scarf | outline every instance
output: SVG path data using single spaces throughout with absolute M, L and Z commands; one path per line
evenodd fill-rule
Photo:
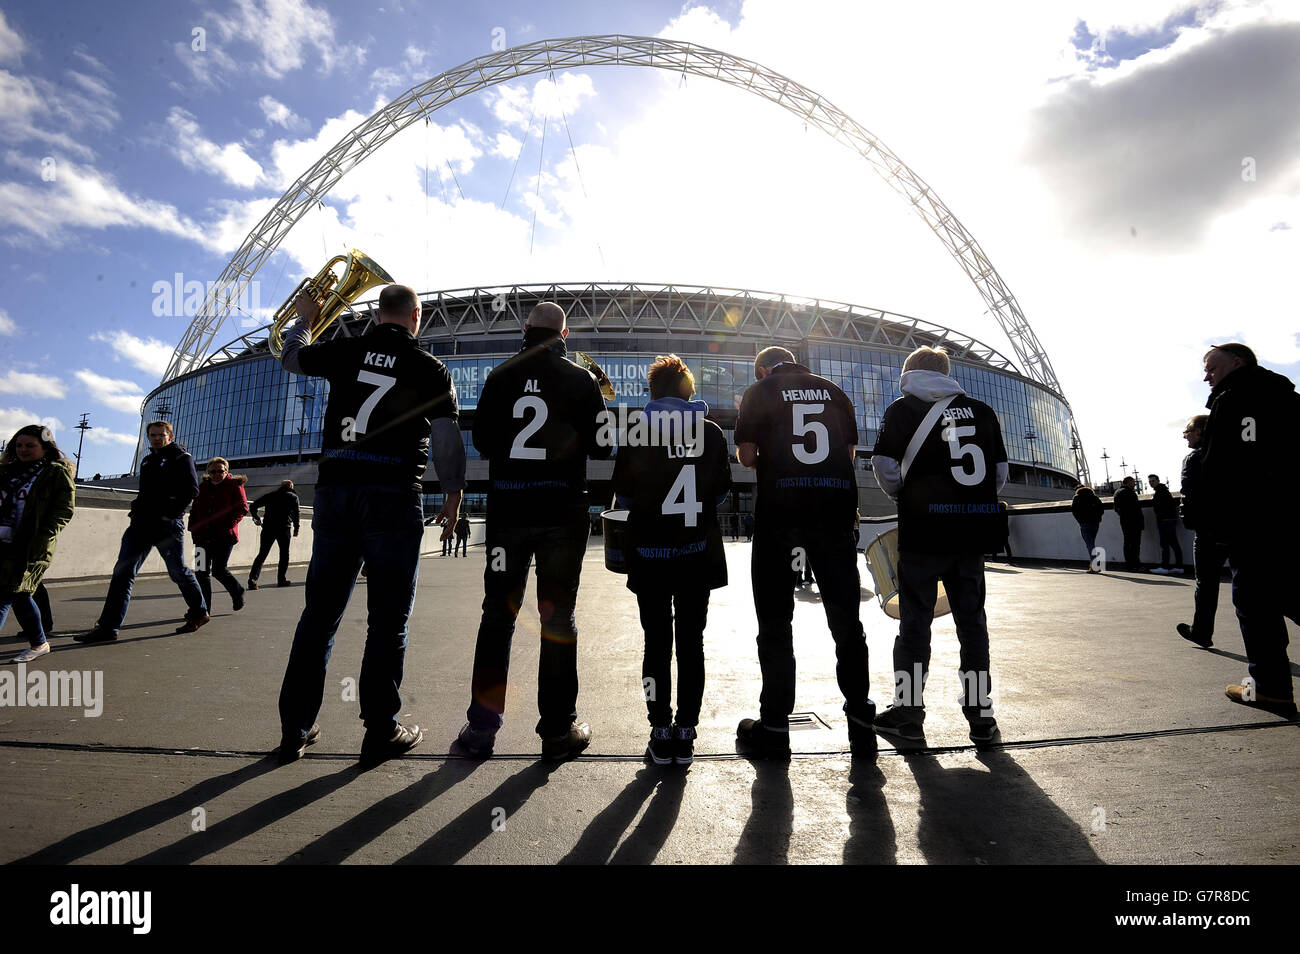
M 9 542 L 14 539 L 28 495 L 22 491 L 31 486 L 49 463 L 47 459 L 42 458 L 24 466 L 18 461 L 8 469 L 0 480 L 0 542 Z

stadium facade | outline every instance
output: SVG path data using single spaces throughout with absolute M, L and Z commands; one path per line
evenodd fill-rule
M 955 376 L 969 394 L 993 406 L 1001 423 L 1013 475 L 1007 498 L 1038 499 L 1067 497 L 1077 483 L 1071 412 L 1062 395 L 1022 374 L 1006 356 L 958 331 L 894 313 L 849 304 L 720 287 L 651 284 L 548 284 L 469 288 L 422 294 L 421 344 L 448 365 L 458 390 L 463 434 L 470 462 L 467 503 L 480 512 L 488 475 L 469 434 L 480 389 L 494 365 L 519 350 L 526 314 L 539 301 L 557 301 L 569 316 L 568 348 L 588 353 L 604 369 L 618 394 L 612 405 L 644 406 L 648 367 L 657 354 L 677 353 L 695 372 L 698 393 L 732 445 L 736 415 L 744 391 L 753 380 L 752 361 L 758 350 L 777 343 L 792 350 L 800 362 L 838 384 L 852 399 L 858 415 L 860 484 L 865 513 L 882 511 L 868 462 L 884 410 L 897 396 L 902 359 L 918 345 L 942 345 L 951 353 Z M 326 381 L 287 374 L 268 350 L 263 327 L 213 350 L 198 368 L 163 383 L 144 400 L 144 421 L 165 416 L 198 462 L 222 455 L 237 469 L 292 476 L 300 484 L 312 485 L 329 385 Z M 356 305 L 352 315 L 327 331 L 326 336 L 362 334 L 375 320 L 374 301 Z M 729 510 L 752 510 L 753 473 L 736 468 L 739 487 Z M 609 462 L 590 464 L 593 503 L 608 499 Z M 439 490 L 431 467 L 426 488 L 434 496 Z M 136 465 L 148 448 L 141 433 Z

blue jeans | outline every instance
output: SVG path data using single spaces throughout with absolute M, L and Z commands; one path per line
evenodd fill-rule
M 196 578 L 185 562 L 184 522 L 182 518 L 171 521 L 150 518 L 131 523 L 123 534 L 119 553 L 107 595 L 97 625 L 102 629 L 116 633 L 120 629 L 130 603 L 135 578 L 151 549 L 156 547 L 166 566 L 171 580 L 179 587 L 188 607 L 185 617 L 188 621 L 208 616 L 208 609 Z
M 1100 527 L 1100 523 L 1080 523 L 1080 532 L 1088 552 L 1088 558 L 1090 565 L 1093 558 L 1093 552 L 1096 546 L 1096 537 Z
M 363 562 L 367 569 L 367 634 L 359 681 L 360 716 L 370 736 L 389 738 L 395 729 L 401 708 L 400 687 L 408 638 L 408 622 L 416 592 L 421 539 L 424 531 L 421 497 L 415 491 L 384 486 L 317 486 L 314 500 L 312 557 L 307 574 L 304 611 L 297 626 L 278 702 L 284 739 L 304 739 L 319 715 L 333 642 Z
M 577 631 L 574 613 L 581 570 L 590 530 L 586 517 L 579 523 L 547 527 L 494 527 L 489 516 L 486 538 L 483 611 L 477 638 L 468 720 L 475 729 L 497 731 L 503 723 L 511 644 L 518 612 L 523 603 L 529 566 L 536 557 L 537 594 L 541 644 L 538 684 L 539 719 L 535 730 L 544 739 L 564 734 L 575 721 L 578 686 L 576 659 Z
M 11 604 L 23 634 L 29 638 L 30 646 L 35 649 L 47 641 L 42 622 L 42 616 L 31 593 L 0 593 L 0 628 L 5 624 Z

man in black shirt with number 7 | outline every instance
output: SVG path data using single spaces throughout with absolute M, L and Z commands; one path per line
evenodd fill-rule
M 769 347 L 755 357 L 755 382 L 743 396 L 735 432 L 739 463 L 757 470 L 758 479 L 751 561 L 752 584 L 759 630 L 757 640 L 763 680 L 759 719 L 744 719 L 736 735 L 752 754 L 782 758 L 790 755 L 788 718 L 795 703 L 795 663 L 792 638 L 794 571 L 810 566 L 815 574 L 837 654 L 836 676 L 844 697 L 850 745 L 854 753 L 873 754 L 876 748 L 872 724 L 876 710 L 869 696 L 868 650 L 860 617 L 860 581 L 854 532 L 857 528 L 857 488 L 852 460 L 858 435 L 853 404 L 838 386 L 795 362 L 794 355 L 783 347 Z
M 992 713 L 988 631 L 985 613 L 984 556 L 1001 540 L 1001 517 L 997 497 L 1008 477 L 1007 457 L 997 416 L 989 405 L 967 396 L 952 375 L 949 355 L 941 348 L 921 347 L 905 359 L 899 384 L 903 396 L 886 408 L 872 458 L 873 471 L 882 490 L 898 501 L 900 630 L 893 651 L 895 678 L 895 703 L 875 720 L 877 731 L 913 741 L 923 740 L 923 694 L 931 653 L 931 630 L 939 580 L 944 584 L 959 640 L 963 706 L 972 741 L 978 745 L 995 742 L 999 730 Z
M 419 726 L 405 727 L 397 721 L 409 618 L 416 590 L 423 524 L 421 479 L 431 455 L 446 501 L 436 520 L 444 540 L 453 532 L 465 483 L 465 453 L 459 430 L 455 389 L 447 366 L 419 346 L 420 302 L 409 286 L 388 285 L 379 295 L 377 324 L 363 335 L 308 346 L 309 329 L 319 313 L 319 304 L 304 294 L 294 303 L 301 320 L 286 337 L 281 363 L 291 373 L 325 376 L 330 382 L 313 516 L 313 551 L 306 584 L 305 607 L 295 634 L 279 700 L 282 734 L 280 760 L 293 761 L 320 736 L 315 720 L 321 706 L 327 666 L 334 639 L 363 562 L 367 570 L 368 629 L 359 682 L 360 711 L 366 730 L 361 749 L 362 765 L 373 765 L 411 749 L 423 738 Z

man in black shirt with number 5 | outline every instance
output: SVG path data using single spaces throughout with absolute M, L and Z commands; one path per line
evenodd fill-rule
M 997 495 L 1008 478 L 1007 457 L 997 416 L 990 406 L 968 396 L 952 376 L 949 355 L 941 348 L 921 347 L 910 354 L 904 363 L 899 386 L 904 396 L 886 408 L 871 462 L 879 486 L 899 503 L 899 633 L 894 646 L 895 702 L 875 720 L 878 731 L 915 741 L 923 739 L 923 690 L 931 654 L 931 632 L 938 581 L 942 580 L 952 611 L 959 643 L 964 716 L 968 719 L 971 740 L 978 745 L 995 741 L 998 731 L 990 700 L 989 643 L 985 611 L 984 554 L 994 551 L 1002 536 Z
M 333 641 L 363 562 L 367 570 L 368 629 L 359 682 L 360 714 L 366 729 L 361 748 L 362 764 L 371 765 L 404 753 L 423 739 L 419 726 L 405 727 L 397 721 L 409 618 L 415 596 L 423 526 L 421 479 L 431 455 L 446 501 L 436 521 L 445 540 L 453 532 L 465 483 L 465 453 L 459 430 L 455 389 L 447 366 L 419 346 L 420 302 L 409 286 L 388 285 L 379 295 L 377 324 L 364 335 L 307 346 L 310 328 L 320 312 L 318 304 L 304 293 L 294 302 L 301 321 L 288 333 L 280 363 L 291 373 L 322 376 L 330 381 L 313 515 L 313 551 L 306 584 L 305 607 L 295 634 L 279 700 L 282 734 L 280 760 L 293 761 L 320 736 L 315 720 L 321 706 L 327 666 Z
M 759 720 L 744 719 L 738 728 L 737 739 L 756 755 L 786 757 L 790 754 L 788 718 L 795 703 L 795 661 L 792 641 L 793 571 L 810 566 L 815 574 L 830 629 L 836 645 L 838 685 L 844 695 L 850 745 L 854 753 L 875 753 L 874 705 L 869 696 L 868 652 L 859 614 L 860 586 L 854 532 L 857 528 L 857 488 L 852 460 L 858 434 L 853 404 L 838 386 L 797 363 L 786 348 L 770 347 L 755 357 L 755 383 L 744 394 L 735 431 L 739 463 L 757 470 L 758 479 L 751 564 L 752 581 L 758 626 L 758 651 L 763 680 Z

